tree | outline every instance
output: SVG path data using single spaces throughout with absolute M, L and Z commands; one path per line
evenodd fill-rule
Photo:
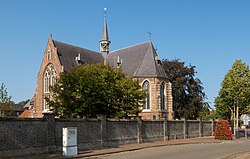
M 125 76 L 120 69 L 114 69 L 107 65 L 97 64 L 91 64 L 89 65 L 82 65 L 73 69 L 67 73 L 61 74 L 58 83 L 54 86 L 53 91 L 53 97 L 51 100 L 47 100 L 55 113 L 57 115 L 61 117 L 72 118 L 81 118 L 85 117 L 90 118 L 95 118 L 99 114 L 105 114 L 109 117 L 114 118 L 122 118 L 127 117 L 130 115 L 136 115 L 141 112 L 141 103 L 143 100 L 145 94 L 141 89 L 139 84 L 131 79 Z
M 230 119 L 230 118 L 234 112 L 235 114 L 235 108 L 239 107 L 239 114 L 247 113 L 248 109 L 247 109 L 250 104 L 250 72 L 249 68 L 245 63 L 240 60 L 236 60 L 233 65 L 232 68 L 228 71 L 223 80 L 221 84 L 221 88 L 219 91 L 218 95 L 215 100 L 215 104 L 216 110 L 221 119 Z
M 173 108 L 175 112 L 175 117 L 178 118 L 195 119 L 199 116 L 199 112 L 204 110 L 204 108 L 209 108 L 209 106 L 207 102 L 205 102 L 205 94 L 203 90 L 202 82 L 197 78 L 195 78 L 196 71 L 195 70 L 195 66 L 190 65 L 186 66 L 184 62 L 179 61 L 179 59 L 169 60 L 165 59 L 162 61 L 163 67 L 169 79 L 172 84 L 173 106 Z
M 2 82 L 0 89 L 0 117 L 6 116 L 4 115 L 7 114 L 11 109 L 10 105 L 11 103 L 11 96 L 8 96 L 8 94 L 7 89 L 3 83 Z

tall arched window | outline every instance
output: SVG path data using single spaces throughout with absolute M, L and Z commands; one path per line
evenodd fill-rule
M 161 104 L 160 102 L 161 106 L 160 104 L 161 108 L 160 106 L 161 110 L 165 110 L 165 84 L 163 81 L 160 86 L 160 94 Z
M 49 110 L 49 106 L 45 99 L 45 98 L 49 98 L 51 97 L 50 92 L 50 87 L 53 87 L 55 85 L 56 81 L 56 71 L 53 65 L 51 64 L 47 66 L 44 76 L 44 110 Z
M 46 70 L 44 78 L 44 93 L 49 93 L 50 77 L 49 70 Z
M 143 109 L 150 109 L 150 85 L 149 81 L 145 81 L 142 86 L 142 89 L 146 91 L 146 97 L 145 97 L 143 105 Z

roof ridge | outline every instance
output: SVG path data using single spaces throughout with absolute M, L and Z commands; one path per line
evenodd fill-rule
M 110 52 L 111 53 L 112 53 L 122 50 L 126 49 L 140 45 L 148 43 L 153 43 L 150 41 L 146 41 L 144 42 L 143 42 L 129 46 L 117 49 Z
M 161 64 L 158 64 L 158 61 L 157 63 L 155 58 L 157 55 L 159 59 L 159 56 L 153 45 L 152 44 L 153 56 L 155 56 L 154 59 L 154 64 L 155 70 L 156 72 L 160 72 L 163 71 L 163 73 L 167 78 L 167 76 Z M 161 69 L 163 70 L 160 70 Z
M 144 60 L 147 53 L 148 49 L 149 46 L 147 46 L 144 56 L 137 68 L 134 74 L 134 76 L 136 76 L 141 67 L 142 64 Z M 145 43 L 146 43 L 146 42 L 145 41 Z M 150 41 L 150 43 L 151 43 L 151 42 Z
M 55 40 L 53 40 L 53 42 L 55 46 L 56 48 L 56 46 L 55 42 L 59 43 L 73 47 L 75 47 L 85 50 L 97 53 L 100 53 L 96 51 L 94 51 L 89 49 L 83 48 L 82 47 L 71 44 L 70 44 L 63 42 Z
M 155 56 L 158 56 L 157 52 L 156 52 L 154 47 L 151 43 L 152 54 L 153 52 L 152 56 L 153 54 L 154 65 L 154 69 L 157 73 L 158 72 L 157 68 L 156 64 L 157 65 L 155 61 Z

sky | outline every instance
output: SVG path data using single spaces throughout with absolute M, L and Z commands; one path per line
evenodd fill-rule
M 99 52 L 99 42 L 103 31 L 104 7 L 108 12 L 107 17 L 109 36 L 111 43 L 111 51 L 144 42 L 149 40 L 149 36 L 148 32 L 152 32 L 151 39 L 156 48 L 161 59 L 167 59 L 172 60 L 177 58 L 186 63 L 195 66 L 197 72 L 196 77 L 201 80 L 210 105 L 214 106 L 214 99 L 217 95 L 222 81 L 225 75 L 232 66 L 236 59 L 240 59 L 248 65 L 250 64 L 250 0 L 42 0 L 38 1 L 30 0 L 0 0 L 0 83 L 4 83 L 10 96 L 14 102 L 18 102 L 28 99 L 32 97 L 36 88 L 37 77 L 50 33 L 55 40 L 78 46 Z

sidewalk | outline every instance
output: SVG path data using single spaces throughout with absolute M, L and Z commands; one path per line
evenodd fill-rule
M 93 157 L 108 154 L 117 153 L 121 152 L 138 150 L 147 148 L 165 146 L 176 145 L 189 144 L 193 144 L 212 143 L 217 143 L 228 142 L 224 140 L 215 140 L 213 136 L 209 137 L 200 137 L 196 138 L 180 139 L 171 140 L 163 141 L 150 142 L 138 144 L 134 144 L 122 145 L 118 147 L 110 148 L 99 149 L 93 150 L 79 151 L 77 156 L 76 156 L 70 158 L 82 158 Z M 63 154 L 59 153 L 55 153 L 53 154 L 49 154 L 33 155 L 17 157 L 13 157 L 13 158 L 14 159 L 48 159 L 46 158 L 53 159 L 63 159 L 67 158 L 61 155 Z M 7 159 L 12 159 L 12 158 L 4 158 Z

